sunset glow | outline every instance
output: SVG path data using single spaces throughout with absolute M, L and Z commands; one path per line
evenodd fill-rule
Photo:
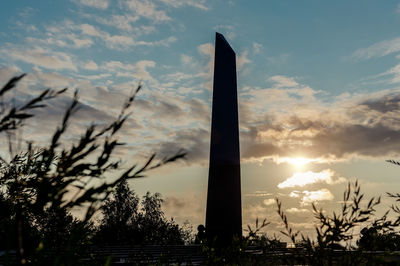
M 302 157 L 292 157 L 294 158 L 289 157 L 282 160 L 284 162 L 286 162 L 296 167 L 297 168 L 301 168 L 308 164 L 312 162 L 316 162 L 319 160 L 317 159 L 313 159 Z

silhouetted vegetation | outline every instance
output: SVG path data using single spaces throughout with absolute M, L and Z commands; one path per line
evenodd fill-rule
M 123 180 L 143 177 L 148 170 L 156 168 L 186 156 L 183 152 L 179 152 L 174 155 L 155 162 L 155 154 L 149 157 L 146 163 L 140 167 L 135 164 L 131 166 L 122 168 L 121 161 L 113 158 L 113 151 L 119 146 L 124 144 L 118 141 L 117 134 L 128 118 L 130 109 L 135 98 L 142 86 L 138 86 L 123 104 L 121 112 L 116 119 L 105 126 L 100 127 L 93 124 L 87 127 L 84 133 L 77 142 L 62 146 L 60 139 L 67 130 L 70 118 L 77 111 L 79 106 L 78 93 L 76 92 L 64 114 L 61 124 L 54 133 L 49 144 L 43 147 L 34 147 L 30 142 L 25 152 L 13 154 L 13 144 L 9 137 L 9 146 L 10 160 L 1 157 L 0 164 L 0 192 L 1 208 L 5 210 L 1 217 L 1 236 L 0 243 L 4 243 L 4 248 L 17 250 L 18 258 L 17 263 L 35 262 L 36 256 L 61 246 L 66 250 L 84 250 L 80 244 L 87 243 L 91 217 L 99 207 L 103 200 L 107 198 L 114 187 Z M 2 101 L 0 112 L 0 133 L 4 133 L 8 136 L 12 135 L 14 131 L 24 126 L 23 121 L 34 116 L 32 110 L 46 107 L 46 101 L 65 93 L 66 88 L 58 91 L 46 90 L 38 96 L 19 106 L 8 105 Z M 0 98 L 13 89 L 24 75 L 12 78 L 0 91 Z M 84 209 L 84 217 L 83 221 L 78 221 L 69 214 L 70 210 L 77 207 Z M 112 180 L 106 175 L 111 172 L 116 177 Z M 149 196 L 149 201 L 155 198 Z
M 152 195 L 148 192 L 143 198 L 139 206 L 139 198 L 129 188 L 127 183 L 124 179 L 117 187 L 111 198 L 110 196 L 101 207 L 103 217 L 92 242 L 104 244 L 156 244 L 160 245 L 169 244 L 183 244 L 190 241 L 191 235 L 189 230 L 185 230 L 177 225 L 173 220 L 168 220 L 164 217 L 164 213 L 161 209 L 161 205 L 163 201 L 158 193 Z
M 316 234 L 314 238 L 295 230 L 290 224 L 281 201 L 277 199 L 277 212 L 285 229 L 280 232 L 291 241 L 293 248 L 287 248 L 281 237 L 266 235 L 264 229 L 270 224 L 265 220 L 260 224 L 257 219 L 255 228 L 247 227 L 248 235 L 240 239 L 236 239 L 231 246 L 225 249 L 219 250 L 210 243 L 205 243 L 203 248 L 205 252 L 207 264 L 214 265 L 290 265 L 296 264 L 303 265 L 400 265 L 399 247 L 400 243 L 400 235 L 398 229 L 400 218 L 399 206 L 394 205 L 380 218 L 375 217 L 375 209 L 380 203 L 380 198 L 374 198 L 364 201 L 364 195 L 361 191 L 360 183 L 356 182 L 348 184 L 344 192 L 341 207 L 339 212 L 334 211 L 329 214 L 312 203 L 312 209 L 316 220 L 314 229 Z M 396 202 L 400 202 L 400 195 L 387 193 L 390 197 L 395 198 Z M 387 218 L 391 210 L 398 215 L 393 220 Z

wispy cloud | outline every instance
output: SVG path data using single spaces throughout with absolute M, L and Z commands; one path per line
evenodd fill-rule
M 248 57 L 248 51 L 246 50 L 241 53 L 242 54 L 237 55 L 236 60 L 237 67 L 238 71 L 241 71 L 243 69 L 244 65 L 251 63 L 251 61 Z
M 395 53 L 400 51 L 400 37 L 390 40 L 385 40 L 374 44 L 370 46 L 365 48 L 361 48 L 357 50 L 353 53 L 353 57 L 360 59 L 368 59 L 376 57 L 382 57 L 390 54 Z
M 96 21 L 104 25 L 116 27 L 118 29 L 129 32 L 133 32 L 138 27 L 135 27 L 131 24 L 139 20 L 140 16 L 136 15 L 128 14 L 118 15 L 120 14 L 115 14 L 110 17 L 105 18 L 101 17 L 96 18 Z M 150 29 L 154 32 L 154 27 L 150 27 L 146 30 Z
M 70 55 L 63 52 L 59 52 L 53 51 L 39 47 L 35 47 L 28 49 L 12 47 L 1 48 L 0 52 L 6 57 L 9 57 L 15 60 L 21 61 L 45 68 L 49 69 L 60 70 L 65 69 L 70 70 L 77 71 L 77 67 Z
M 152 76 L 150 74 L 147 69 L 155 67 L 156 63 L 154 61 L 148 60 L 142 60 L 140 61 L 139 61 L 135 64 L 128 64 L 118 61 L 108 61 L 103 63 L 101 68 L 104 70 L 108 71 L 115 74 L 120 77 L 133 77 L 138 79 L 139 80 L 152 80 Z
M 255 42 L 253 42 L 252 49 L 252 50 L 254 54 L 258 54 L 262 51 L 263 47 L 263 45 L 259 43 Z
M 132 46 L 168 46 L 173 43 L 177 40 L 175 37 L 171 36 L 165 39 L 151 41 L 135 40 L 135 38 L 127 34 L 113 35 L 109 33 L 96 28 L 92 25 L 88 24 L 75 25 L 77 26 L 72 25 L 71 28 L 80 28 L 82 34 L 94 37 L 97 37 L 99 41 L 104 41 L 108 48 L 118 50 L 122 50 L 128 48 Z
M 107 9 L 109 6 L 109 1 L 107 0 L 72 0 L 76 3 L 84 6 L 96 8 L 101 9 Z
M 313 191 L 304 191 L 302 192 L 304 195 L 301 202 L 302 205 L 307 205 L 313 202 L 320 201 L 329 201 L 334 199 L 334 195 L 327 189 L 324 188 L 319 190 Z
M 269 78 L 269 80 L 275 83 L 275 87 L 279 88 L 286 87 L 290 88 L 291 87 L 295 87 L 299 86 L 299 83 L 294 80 L 296 79 L 293 78 L 281 75 L 277 75 Z
M 96 70 L 98 69 L 98 65 L 92 60 L 91 60 L 85 64 L 84 67 L 85 69 L 90 70 Z
M 270 196 L 273 194 L 265 191 L 254 191 L 256 192 L 244 194 L 244 196 L 253 197 L 261 197 Z
M 311 203 L 321 201 L 329 201 L 334 199 L 334 195 L 327 189 L 325 188 L 321 188 L 323 189 L 312 191 L 305 190 L 303 191 L 293 191 L 290 193 L 290 197 L 297 198 L 301 198 L 300 205 L 302 206 L 306 206 L 310 204 Z
M 210 8 L 207 5 L 205 0 L 159 0 L 163 3 L 167 5 L 171 6 L 175 8 L 179 8 L 185 6 L 190 6 L 204 10 L 208 10 Z
M 165 11 L 161 10 L 159 10 L 155 3 L 149 0 L 127 0 L 126 3 L 127 7 L 138 16 L 146 18 L 156 22 L 162 22 L 171 20 L 171 18 L 167 15 Z
M 289 213 L 309 213 L 310 211 L 311 210 L 305 209 L 299 208 L 301 209 L 294 207 L 284 210 Z

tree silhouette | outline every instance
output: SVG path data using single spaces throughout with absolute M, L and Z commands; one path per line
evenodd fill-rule
M 190 232 L 181 228 L 172 220 L 167 220 L 165 217 L 161 207 L 163 201 L 158 193 L 152 195 L 148 192 L 143 198 L 141 202 L 141 208 L 139 208 L 139 199 L 135 193 L 129 189 L 127 181 L 123 180 L 118 185 L 114 193 L 104 203 L 101 207 L 103 217 L 96 234 L 94 242 L 106 244 L 183 244 L 190 236 Z
M 136 222 L 137 220 L 139 199 L 129 188 L 126 180 L 122 180 L 117 186 L 115 191 L 104 203 L 100 208 L 103 215 L 96 237 L 98 243 L 113 244 L 134 243 L 135 238 L 138 242 L 137 237 L 134 237 L 134 233 L 138 231 Z

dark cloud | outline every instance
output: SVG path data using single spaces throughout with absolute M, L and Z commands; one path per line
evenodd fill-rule
M 207 105 L 202 101 L 198 99 L 191 99 L 189 102 L 191 117 L 200 121 L 201 121 L 206 124 L 210 124 L 211 118 L 211 111 L 209 105 Z
M 165 200 L 164 205 L 166 206 L 164 207 L 171 208 L 181 209 L 183 208 L 187 205 L 187 201 L 183 198 L 181 198 L 173 196 L 168 196 Z
M 185 115 L 185 113 L 181 107 L 175 104 L 167 102 L 168 101 L 159 100 L 154 106 L 153 110 L 154 114 L 160 118 L 170 118 L 174 119 L 179 118 Z
M 203 129 L 189 129 L 185 130 L 182 130 L 175 133 L 171 141 L 164 142 L 160 144 L 155 146 L 152 150 L 156 150 L 159 155 L 163 156 L 167 156 L 172 154 L 177 151 L 182 150 L 187 151 L 186 161 L 189 163 L 197 162 L 196 163 L 204 161 L 209 155 L 209 132 Z
M 395 111 L 399 111 L 400 109 L 400 95 L 398 94 L 391 94 L 383 97 L 379 99 L 371 99 L 361 103 L 364 106 L 371 110 L 374 110 L 379 112 L 384 113 Z

